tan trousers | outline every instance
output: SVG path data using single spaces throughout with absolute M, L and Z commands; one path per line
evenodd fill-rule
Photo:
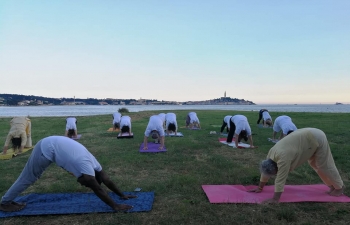
M 308 161 L 310 165 L 316 172 L 322 180 L 328 187 L 332 186 L 336 189 L 341 189 L 343 186 L 343 182 L 335 165 L 327 139 L 325 134 L 323 131 L 316 129 L 312 129 L 311 132 L 317 141 L 319 145 L 315 153 Z

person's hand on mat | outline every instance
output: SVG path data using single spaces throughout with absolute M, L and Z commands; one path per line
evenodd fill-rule
M 256 146 L 251 145 L 250 148 L 254 149 L 255 148 L 259 148 Z
M 148 148 L 149 147 L 145 146 L 144 145 L 143 150 L 148 150 Z
M 8 147 L 9 146 L 4 146 L 2 154 L 5 155 L 7 153 Z
M 126 200 L 130 199 L 131 198 L 137 198 L 137 196 L 133 195 L 125 195 L 121 197 L 121 199 Z
M 163 146 L 159 146 L 161 147 L 158 147 L 158 150 L 163 150 Z
M 121 204 L 119 204 L 115 206 L 114 209 L 114 210 L 119 211 L 124 211 L 129 210 L 133 208 L 133 206 L 129 205 Z

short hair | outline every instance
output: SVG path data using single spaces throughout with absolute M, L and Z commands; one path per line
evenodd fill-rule
M 175 132 L 176 128 L 175 124 L 174 123 L 170 123 L 168 126 L 168 130 Z
M 288 135 L 293 132 L 294 132 L 294 130 L 290 130 L 287 132 L 287 136 Z
M 260 164 L 260 172 L 265 176 L 271 177 L 272 176 L 276 175 L 278 170 L 277 163 L 275 162 L 271 159 L 265 159 L 267 160 L 263 160 Z
M 124 133 L 129 132 L 130 129 L 129 126 L 124 126 L 121 128 L 121 132 Z
M 272 120 L 268 119 L 264 122 L 268 125 L 271 126 L 272 126 Z
M 22 141 L 21 137 L 17 137 L 19 138 L 12 138 L 11 141 L 14 149 L 21 147 L 21 143 Z
M 119 128 L 117 129 L 119 129 L 120 127 L 120 123 L 117 122 L 113 124 L 115 129 Z
M 75 132 L 75 130 L 73 129 L 69 129 L 67 133 L 67 136 L 71 138 L 74 136 Z
M 159 135 L 157 131 L 152 131 L 151 135 L 152 139 L 158 139 L 159 137 Z
M 242 138 L 246 141 L 248 140 L 248 138 L 246 130 L 242 130 L 239 135 L 238 137 L 238 141 L 240 142 Z

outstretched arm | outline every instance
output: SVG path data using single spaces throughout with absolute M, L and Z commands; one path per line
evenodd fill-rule
M 147 143 L 148 137 L 146 136 L 144 136 L 144 145 L 143 150 L 147 150 L 148 148 Z
M 128 210 L 132 208 L 132 206 L 128 205 L 118 204 L 113 201 L 110 197 L 105 190 L 102 189 L 102 188 L 97 181 L 94 176 L 83 174 L 82 177 L 78 178 L 78 182 L 79 182 L 83 185 L 92 189 L 95 194 L 104 202 L 108 205 L 115 210 Z
M 112 191 L 122 198 L 123 199 L 135 198 L 138 196 L 129 195 L 125 195 L 121 192 L 113 181 L 109 179 L 109 176 L 102 170 L 99 172 L 103 183 Z
M 165 141 L 164 136 L 161 136 L 160 139 L 160 147 L 157 149 L 162 150 L 164 147 L 164 143 Z

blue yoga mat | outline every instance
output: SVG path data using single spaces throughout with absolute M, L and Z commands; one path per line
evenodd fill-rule
M 40 194 L 35 193 L 15 198 L 15 202 L 23 202 L 27 203 L 26 207 L 23 210 L 15 212 L 6 212 L 0 211 L 0 218 L 20 216 L 45 215 L 70 214 L 102 213 L 111 212 L 116 212 L 111 207 L 106 204 L 93 193 L 74 193 Z M 132 205 L 133 208 L 126 212 L 140 212 L 151 211 L 154 199 L 154 192 L 123 192 L 127 195 L 135 195 L 139 197 L 127 200 L 123 200 L 117 195 L 113 193 L 109 193 L 110 197 L 118 204 L 123 204 Z

